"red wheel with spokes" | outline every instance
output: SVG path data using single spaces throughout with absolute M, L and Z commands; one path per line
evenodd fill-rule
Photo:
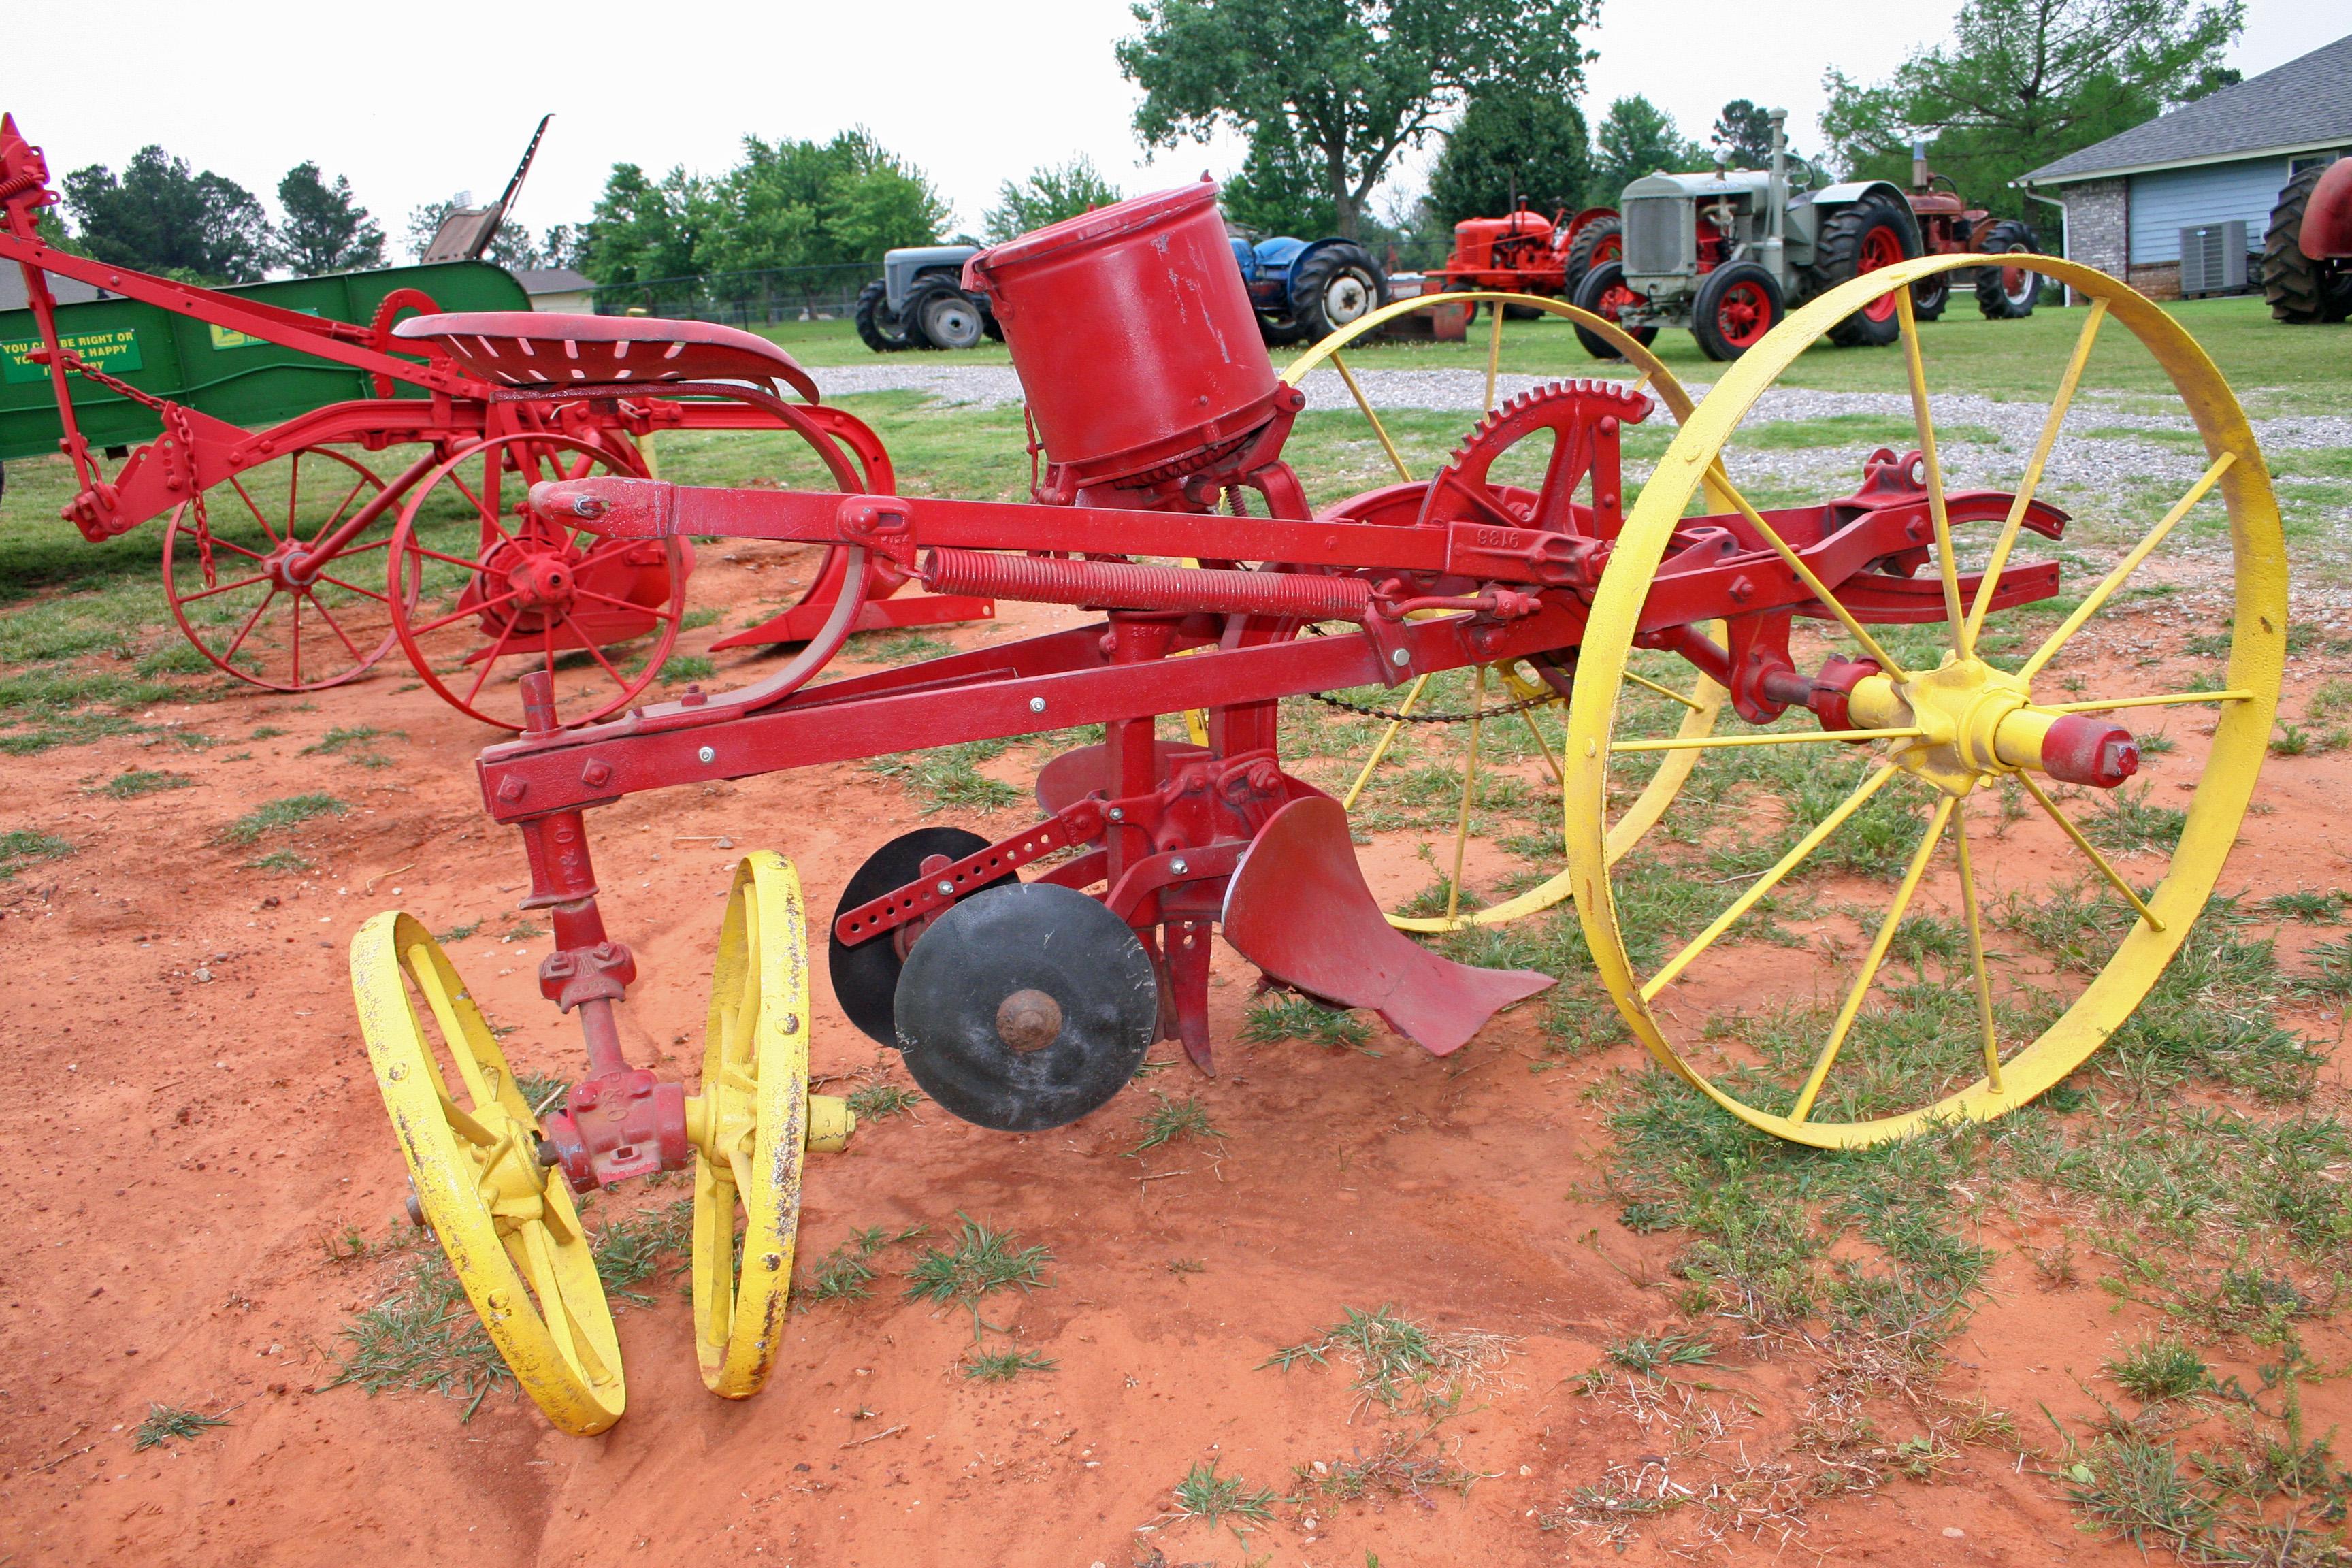
M 274 691 L 310 691 L 341 684 L 362 673 L 391 650 L 395 639 L 387 595 L 365 584 L 382 573 L 373 555 L 391 542 L 380 521 L 386 505 L 384 482 L 363 463 L 332 447 L 297 449 L 213 485 L 173 511 L 165 531 L 162 562 L 164 590 L 175 621 L 192 647 L 208 663 L 242 681 Z
M 1861 246 L 1856 270 L 1857 275 L 1879 269 L 1905 258 L 1905 248 L 1900 233 L 1890 224 L 1883 224 L 1867 230 Z M 1896 311 L 1892 295 L 1885 295 L 1865 307 L 1863 314 L 1874 321 L 1891 320 Z
M 678 636 L 691 554 L 684 542 L 608 539 L 538 519 L 524 505 L 530 485 L 546 479 L 640 475 L 628 454 L 563 437 L 526 431 L 491 437 L 456 454 L 428 474 L 404 508 L 394 535 L 388 589 L 396 637 L 421 679 L 452 706 L 487 723 L 511 730 L 523 728 L 520 698 L 510 689 L 520 675 L 537 668 L 553 677 L 559 723 L 588 723 L 620 711 L 652 684 Z
M 1760 342 L 1783 317 L 1785 301 L 1778 280 L 1769 269 L 1752 262 L 1735 262 L 1709 272 L 1701 279 L 1693 311 L 1693 332 L 1703 353 L 1717 361 L 1734 361 Z

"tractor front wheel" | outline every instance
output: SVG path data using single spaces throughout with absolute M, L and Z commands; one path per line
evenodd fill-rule
M 1612 260 L 1594 264 L 1579 285 L 1573 303 L 1580 310 L 1617 323 L 1622 310 L 1642 303 L 1642 299 L 1626 285 L 1622 262 Z M 1624 357 L 1618 346 L 1580 322 L 1574 327 L 1580 342 L 1593 358 L 1616 361 Z M 1645 348 L 1654 342 L 1658 329 L 1653 326 L 1628 330 L 1633 337 Z
M 901 315 L 911 344 L 919 348 L 961 351 L 974 348 L 983 340 L 986 319 L 973 300 L 952 283 L 943 279 L 933 279 L 916 285 Z
M 1694 309 L 1693 331 L 1699 346 L 1709 359 L 1723 362 L 1737 360 L 1783 320 L 1785 300 L 1778 280 L 1768 268 L 1752 262 L 1736 262 L 1709 272 L 1701 281 Z
M 1621 218 L 1613 216 L 1595 219 L 1578 230 L 1563 257 L 1563 285 L 1565 292 L 1573 299 L 1585 275 L 1595 266 L 1604 262 L 1622 262 L 1623 254 L 1622 226 Z
M 2039 297 L 2041 276 L 2021 267 L 1981 268 L 1977 274 L 1976 290 L 1980 314 L 1992 321 L 2021 319 L 2031 315 Z M 1991 225 L 1984 235 L 1981 250 L 1990 254 L 2033 254 L 2036 248 L 2031 228 L 2018 220 L 2005 220 Z

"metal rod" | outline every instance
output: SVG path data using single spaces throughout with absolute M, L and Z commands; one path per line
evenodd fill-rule
M 1939 574 L 1948 622 L 1956 650 L 1963 659 L 1973 656 L 1972 637 L 1960 598 L 1946 498 L 1910 289 L 1906 286 L 1895 291 L 1909 384 L 1938 557 Z
M 1341 376 L 1355 402 L 1370 424 L 1400 479 L 1406 483 L 1413 482 L 1412 474 L 1402 459 L 1383 424 L 1341 355 L 1335 349 L 1329 356 L 1330 362 Z
M 2155 931 L 2161 931 L 2166 929 L 2164 924 L 2105 858 L 2090 843 L 2077 826 L 2057 805 L 2028 773 L 2020 772 L 2015 775 L 2042 808 L 2061 828 L 2110 884 Z
M 1780 734 L 1711 736 L 1612 742 L 1612 752 L 1636 752 L 1766 745 L 1858 742 L 1884 739 L 1916 738 L 1926 733 L 1920 727 L 1825 731 L 1802 731 Z
M 1488 670 L 1484 663 L 1477 666 L 1474 681 L 1473 711 L 1467 736 L 1467 758 L 1456 828 L 1452 878 L 1449 882 L 1445 919 L 1451 924 L 1457 917 L 1461 884 L 1466 852 L 1466 842 L 1478 769 L 1484 698 Z
M 2225 451 L 2208 468 L 2191 488 L 2127 556 L 2101 582 L 2067 619 L 2017 672 L 2020 679 L 2030 681 L 2129 577 L 2186 514 L 2203 498 L 2236 460 L 2236 453 Z
M 1986 966 L 1978 890 L 1974 878 L 1965 822 L 1965 802 L 1955 804 L 1952 823 L 1956 858 L 1969 942 L 1970 956 L 1979 1015 L 1988 1081 L 1994 1094 L 2002 1092 L 1999 1047 L 1988 971 Z
M 1403 721 L 1420 699 L 1431 677 L 1424 674 L 1417 679 L 1397 710 L 1397 716 L 1391 719 L 1370 755 L 1342 800 L 1343 810 L 1351 811 L 1372 773 L 1382 760 L 1402 727 Z
M 2083 374 L 2096 334 L 2106 310 L 2106 301 L 2101 299 L 2093 303 L 2035 447 L 1986 569 L 1968 620 L 1971 647 L 1989 610 L 2011 550 L 2021 534 L 2022 523 Z

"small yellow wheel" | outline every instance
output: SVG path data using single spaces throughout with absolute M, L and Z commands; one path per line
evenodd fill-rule
M 1869 1145 L 1948 1121 L 1992 1119 L 2042 1094 L 2083 1063 L 2138 1007 L 2199 919 L 2244 817 L 2275 715 L 2285 649 L 2287 568 L 2277 504 L 2246 417 L 2213 364 L 2175 320 L 2121 282 L 2081 265 L 2036 258 L 2037 267 L 2090 301 L 2069 360 L 2047 367 L 2053 399 L 2011 496 L 1958 504 L 1947 489 L 1911 286 L 1992 258 L 1965 255 L 1904 261 L 1843 284 L 1798 311 L 1732 365 L 1674 443 L 1629 517 L 1594 599 L 1570 704 L 1565 827 L 1577 905 L 1596 968 L 1633 1032 L 1660 1061 L 1743 1121 L 1822 1148 Z M 1628 658 L 1663 554 L 1701 483 L 1729 495 L 1756 551 L 1767 546 L 1816 594 L 1802 610 L 1811 626 L 1835 621 L 1816 651 L 1867 658 L 1881 669 L 1851 684 L 1848 727 L 1829 731 L 1801 707 L 1752 733 L 1667 737 L 1627 700 Z M 1737 492 L 1724 456 L 1758 398 L 1801 353 L 1850 314 L 1885 300 L 1897 319 L 1919 445 L 1900 482 L 1922 492 L 1918 560 L 1871 564 L 1832 587 L 1809 574 L 1792 543 Z M 2105 473 L 2083 475 L 2063 549 L 2032 539 L 2030 500 L 2045 475 L 2105 320 L 2129 332 L 2168 376 L 2203 445 L 2194 483 L 2171 480 L 2148 510 Z M 2220 687 L 2150 675 L 2125 588 L 2152 558 L 2175 590 L 2210 577 L 2231 602 L 2229 662 Z M 2100 771 L 2066 758 L 2088 715 L 2158 723 L 2177 707 L 2200 715 L 2158 777 L 2198 769 L 2185 812 L 2151 802 L 2149 783 L 2085 791 L 2079 804 L 2053 782 L 2060 772 L 2114 786 L 2138 765 L 2139 749 L 2121 728 L 2102 731 Z M 1620 858 L 1608 818 L 1613 773 L 1663 754 L 1707 758 L 1660 835 Z M 2074 888 L 2052 903 L 1992 901 L 1984 893 L 2005 872 L 2042 892 L 2054 869 Z M 1847 601 L 1886 607 L 1911 588 L 1904 626 L 1867 626 Z M 1999 921 L 2021 934 L 2018 949 L 1988 962 L 1987 931 Z M 2111 555 L 2095 579 L 2063 580 L 2086 552 Z M 2009 610 L 1995 609 L 1996 584 L 2032 583 Z M 2156 554 L 2174 534 L 2227 542 Z M 2063 943 L 2034 936 L 2052 918 L 2070 922 Z M 1989 831 L 1970 826 L 1998 795 L 2003 809 Z M 1773 947 L 1734 945 L 1764 921 Z M 1776 916 L 1766 900 L 1783 889 L 1795 896 Z
M 725 912 L 708 1018 L 701 1094 L 688 1100 L 688 1133 L 697 1150 L 693 1237 L 693 1300 L 698 1358 L 706 1386 L 726 1398 L 748 1398 L 764 1385 L 779 1346 L 793 1269 L 804 1150 L 838 1150 L 845 1144 L 855 1121 L 841 1100 L 808 1093 L 808 963 L 804 910 L 795 871 L 781 856 L 763 850 L 745 858 L 738 867 Z
M 1573 881 L 1565 868 L 1517 894 L 1486 906 L 1463 909 L 1465 868 L 1482 767 L 1493 773 L 1494 727 L 1523 727 L 1554 788 L 1564 784 L 1552 743 L 1536 718 L 1563 701 L 1525 660 L 1444 678 L 1422 677 L 1384 710 L 1387 717 L 1341 800 L 1351 812 L 1384 762 L 1397 761 L 1397 742 L 1409 725 L 1423 733 L 1462 737 L 1459 745 L 1442 745 L 1443 763 L 1458 774 L 1449 864 L 1441 868 L 1445 909 L 1442 914 L 1387 913 L 1393 928 L 1434 935 L 1471 926 L 1498 925 L 1555 907 L 1570 895 Z M 1339 373 L 1400 479 L 1412 483 L 1411 468 L 1340 351 L 1388 321 L 1434 304 L 1463 303 L 1487 308 L 1486 418 L 1471 439 L 1487 438 L 1498 417 L 1496 393 L 1503 322 L 1509 306 L 1561 318 L 1609 342 L 1638 374 L 1633 388 L 1653 390 L 1677 424 L 1686 423 L 1696 405 L 1669 369 L 1643 342 L 1615 322 L 1557 299 L 1485 289 L 1415 297 L 1387 305 L 1317 342 L 1284 371 L 1282 380 L 1294 386 L 1325 362 Z M 1677 705 L 1684 739 L 1712 733 L 1726 693 L 1719 685 L 1673 659 L 1652 657 L 1630 677 Z M 1611 834 L 1612 858 L 1641 840 L 1671 804 L 1697 758 L 1694 752 L 1661 758 Z M 1542 469 L 1522 460 L 1526 477 Z
M 565 1182 L 540 1158 L 540 1128 L 480 1011 L 442 949 L 413 917 L 394 910 L 374 916 L 353 938 L 351 952 L 353 995 L 370 1061 L 405 1156 L 418 1205 L 493 1342 L 522 1387 L 559 1429 L 580 1436 L 603 1432 L 619 1419 L 626 1403 L 621 1355 L 595 1263 Z M 441 1063 L 453 1065 L 462 1106 Z

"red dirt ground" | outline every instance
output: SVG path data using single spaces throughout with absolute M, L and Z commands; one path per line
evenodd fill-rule
M 334 1263 L 324 1242 L 349 1225 L 375 1238 L 399 1222 L 404 1173 L 352 1022 L 343 949 L 366 914 L 399 904 L 436 928 L 487 921 L 452 952 L 524 1067 L 572 1072 L 578 1046 L 531 982 L 537 945 L 495 941 L 523 881 L 519 844 L 482 817 L 467 763 L 487 734 L 393 672 L 312 701 L 241 694 L 153 714 L 228 742 L 199 752 L 121 739 L 0 763 L 9 823 L 66 837 L 79 851 L 0 886 L 0 1046 L 15 1091 L 0 1112 L 0 1212 L 14 1254 L 0 1308 L 0 1563 L 677 1563 L 712 1555 L 833 1568 L 922 1563 L 1541 1563 L 1608 1560 L 1599 1545 L 1538 1531 L 1535 1517 L 1652 1440 L 1570 1384 L 1611 1341 L 1673 1320 L 1656 1280 L 1675 1238 L 1633 1236 L 1596 1196 L 1609 1075 L 1640 1065 L 1628 1047 L 1540 1072 L 1534 1021 L 1507 1016 L 1449 1060 L 1382 1037 L 1378 1058 L 1303 1046 L 1236 1044 L 1254 971 L 1221 947 L 1213 997 L 1223 1076 L 1202 1082 L 1177 1067 L 1150 1083 L 1201 1094 L 1226 1141 L 1174 1144 L 1132 1160 L 1140 1089 L 1073 1128 L 1022 1138 L 978 1131 L 929 1107 L 862 1130 L 848 1154 L 812 1158 L 801 1237 L 805 1265 L 858 1226 L 950 1225 L 961 1210 L 1053 1248 L 1049 1289 L 989 1301 L 991 1318 L 1058 1368 L 997 1386 L 961 1375 L 965 1321 L 902 1300 L 887 1270 L 870 1300 L 798 1311 L 769 1390 L 740 1405 L 709 1397 L 695 1375 L 687 1308 L 667 1279 L 618 1320 L 631 1379 L 629 1414 L 604 1438 L 563 1437 L 506 1388 L 466 1425 L 451 1400 L 329 1387 L 349 1313 L 381 1289 L 383 1266 Z M 2137 1552 L 2084 1532 L 2047 1477 L 2045 1405 L 2070 1420 L 2092 1408 L 2077 1380 L 2152 1315 L 2089 1287 L 2047 1292 L 2014 1250 L 1954 1351 L 1953 1385 L 2017 1415 L 2019 1438 L 1974 1446 L 1939 1479 L 1813 1504 L 1804 1537 L 1740 1544 L 1735 1556 L 1928 1563 L 2130 1563 Z M 819 910 L 874 844 L 922 820 L 895 785 L 844 765 L 630 800 L 593 817 L 607 921 L 642 964 L 624 1023 L 635 1058 L 691 1074 L 727 873 L 741 851 L 772 845 L 794 858 Z M 1286 1491 L 1292 1469 L 1378 1447 L 1339 1368 L 1262 1368 L 1269 1351 L 1383 1301 L 1435 1324 L 1517 1336 L 1518 1353 L 1445 1430 L 1481 1480 L 1469 1493 L 1292 1509 L 1249 1537 L 1162 1520 L 1171 1487 L 1196 1461 Z M 2273 760 L 2224 890 L 2352 883 L 2336 813 L 2352 765 L 2341 755 Z M 265 798 L 331 790 L 354 809 L 292 836 L 322 867 L 305 879 L 250 872 L 215 831 Z M 1739 1351 L 1709 1373 L 1759 1458 L 1786 1444 L 1808 1369 Z M 227 1427 L 141 1454 L 130 1437 L 151 1401 L 229 1412 Z M 380 771 L 300 752 L 335 724 L 400 730 Z M 865 1069 L 877 1053 L 819 996 L 817 1071 Z M 192 773 L 198 785 L 121 804 L 87 788 L 132 765 Z M 2352 1388 L 2329 1381 L 2307 1394 L 2314 1431 L 2352 1421 Z M 740 599 L 776 583 L 713 561 L 697 588 Z M 1624 1560 L 1661 1563 L 1682 1535 L 1672 1519 L 1642 1532 Z M 2345 1336 L 2316 1326 L 2313 1359 L 2342 1365 Z M 951 638 L 1011 636 L 1030 616 Z M 2041 1238 L 1995 1225 L 1993 1245 Z

